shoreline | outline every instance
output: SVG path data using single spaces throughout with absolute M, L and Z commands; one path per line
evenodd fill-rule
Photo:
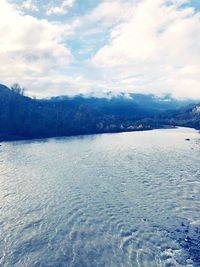
M 63 135 L 47 136 L 29 137 L 16 136 L 12 135 L 8 136 L 1 136 L 0 134 L 0 144 L 6 142 L 12 142 L 25 141 L 44 140 L 56 138 L 76 137 L 91 136 L 96 135 L 111 134 L 122 133 L 139 132 L 150 131 L 162 129 L 175 129 L 182 126 L 163 125 L 162 127 L 159 127 L 148 129 L 149 128 L 131 130 L 117 131 L 110 131 L 90 133 L 79 134 Z M 189 128 L 193 128 L 191 127 L 186 127 Z

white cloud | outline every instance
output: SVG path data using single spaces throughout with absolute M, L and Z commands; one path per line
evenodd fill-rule
M 103 0 L 99 5 L 86 15 L 85 19 L 86 19 L 91 22 L 91 21 L 94 22 L 94 21 L 104 23 L 116 23 L 122 20 L 125 20 L 130 13 L 130 8 L 132 7 L 133 3 L 133 1 L 129 1 L 113 0 Z
M 63 5 L 65 7 L 72 7 L 74 5 L 75 1 L 76 0 L 63 0 L 62 6 Z
M 135 6 L 132 9 L 127 20 L 114 28 L 111 33 L 110 38 L 110 43 L 101 48 L 92 60 L 93 64 L 102 68 L 102 72 L 109 73 L 109 81 L 113 78 L 113 85 L 116 84 L 116 90 L 121 89 L 129 90 L 148 91 L 156 93 L 162 93 L 170 91 L 173 95 L 181 97 L 200 97 L 200 13 L 195 13 L 193 9 L 189 7 L 181 8 L 181 4 L 188 2 L 181 0 L 175 0 L 171 1 L 163 0 L 142 0 Z
M 63 21 L 57 22 L 51 22 L 45 19 L 40 19 L 30 16 L 19 10 L 19 6 L 12 5 L 5 0 L 1 0 L 0 17 L 0 32 L 1 36 L 0 49 L 0 82 L 10 84 L 17 82 L 28 88 L 30 93 L 42 96 L 65 94 L 87 93 L 93 91 L 99 94 L 103 91 L 147 92 L 159 94 L 170 93 L 178 97 L 185 97 L 200 98 L 200 12 L 195 11 L 189 6 L 181 7 L 188 0 L 104 0 L 85 15 L 74 17 L 73 21 L 68 24 Z M 72 7 L 75 1 L 62 1 L 62 5 L 66 11 Z M 71 43 L 72 51 L 67 47 L 68 38 L 73 36 Z M 99 51 L 94 55 L 100 45 Z
M 8 84 L 12 84 L 14 82 L 18 82 L 27 87 L 31 87 L 33 81 L 42 79 L 40 77 L 48 77 L 49 81 L 51 81 L 51 76 L 55 76 L 58 72 L 64 72 L 73 59 L 71 52 L 65 45 L 64 42 L 65 38 L 70 34 L 72 30 L 70 26 L 68 25 L 56 23 L 51 23 L 44 19 L 40 20 L 19 12 L 15 7 L 4 0 L 1 0 L 0 19 L 0 34 L 1 38 L 0 45 L 0 74 L 1 72 L 0 82 Z
M 23 2 L 21 8 L 27 10 L 38 12 L 39 10 L 36 4 L 34 4 L 33 0 L 26 0 L 24 1 Z
M 131 11 L 137 0 L 125 0 L 127 1 L 119 0 L 102 0 L 99 5 L 98 5 L 83 16 L 79 17 L 81 29 L 86 29 L 81 33 L 84 35 L 93 35 L 99 32 L 105 32 L 109 31 L 115 26 L 122 22 L 126 21 L 129 17 Z
M 63 15 L 67 13 L 70 8 L 72 8 L 75 3 L 75 0 L 63 0 L 61 4 L 59 5 L 61 6 L 52 6 L 47 9 L 46 14 L 47 15 Z

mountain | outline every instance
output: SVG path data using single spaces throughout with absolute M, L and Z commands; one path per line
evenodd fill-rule
M 196 102 L 193 100 L 178 100 L 173 98 L 169 95 L 162 97 L 158 97 L 154 95 L 150 94 L 138 94 L 134 93 L 128 94 L 121 93 L 117 95 L 113 95 L 110 93 L 105 93 L 103 97 L 98 98 L 93 95 L 80 95 L 73 97 L 63 96 L 53 97 L 49 100 L 54 101 L 72 100 L 80 103 L 84 101 L 84 104 L 96 106 L 97 109 L 104 109 L 104 112 L 112 113 L 121 112 L 128 117 L 129 114 L 133 115 L 138 108 L 138 115 L 145 111 L 146 114 L 158 114 L 158 113 L 170 110 L 177 110 L 190 104 Z
M 167 96 L 163 98 L 159 98 L 152 95 L 133 94 L 127 95 L 122 93 L 116 96 L 109 94 L 100 98 L 93 96 L 78 95 L 73 97 L 63 96 L 53 97 L 49 99 L 33 99 L 24 95 L 24 91 L 20 86 L 16 85 L 10 89 L 4 85 L 0 85 L 0 140 L 8 140 L 30 138 L 38 138 L 58 136 L 63 136 L 89 134 L 97 133 L 145 130 L 163 127 L 166 123 L 173 125 L 177 123 L 183 124 L 181 118 L 188 115 L 189 109 L 184 110 L 184 107 L 191 102 L 185 101 L 179 101 Z M 192 111 L 188 122 L 184 121 L 186 126 L 189 126 L 189 121 L 197 114 Z M 197 124 L 196 119 L 194 119 L 194 124 Z
M 169 124 L 173 125 L 177 125 L 187 127 L 191 127 L 196 129 L 200 129 L 200 104 L 191 104 L 184 108 L 181 108 L 181 109 L 177 111 L 171 112 L 165 114 L 165 119 Z

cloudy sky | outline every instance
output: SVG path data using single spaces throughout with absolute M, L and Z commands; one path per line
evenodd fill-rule
M 94 92 L 100 94 L 107 91 L 122 92 L 133 92 L 152 93 L 160 95 L 170 92 L 174 97 L 189 98 L 200 98 L 200 0 L 48 0 L 0 0 L 0 82 L 9 85 L 17 82 L 26 88 L 27 94 L 42 97 L 54 95 L 62 95 Z

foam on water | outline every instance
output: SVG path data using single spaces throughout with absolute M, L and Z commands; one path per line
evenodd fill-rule
M 200 136 L 196 131 L 184 128 L 143 132 L 99 135 L 90 136 L 19 142 L 2 143 L 0 150 L 0 266 L 32 266 L 64 266 L 68 267 L 125 266 L 143 267 L 170 266 L 200 266 Z M 190 138 L 191 142 L 186 142 L 185 138 Z

